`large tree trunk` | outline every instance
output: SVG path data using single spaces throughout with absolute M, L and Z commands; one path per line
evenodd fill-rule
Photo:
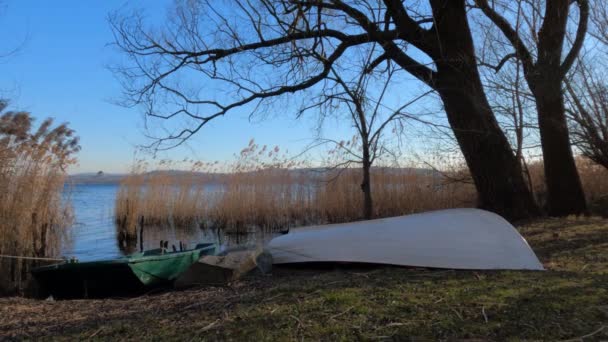
M 552 216 L 566 216 L 572 214 L 582 214 L 586 212 L 586 202 L 582 186 L 576 166 L 571 147 L 565 112 L 563 91 L 560 78 L 547 77 L 543 80 L 536 80 L 529 83 L 536 101 L 541 142 L 543 154 L 545 178 L 547 189 L 547 211 Z M 544 74 L 551 76 L 550 72 Z
M 533 67 L 528 68 L 525 75 L 536 102 L 544 164 L 545 176 L 545 181 L 547 188 L 547 209 L 549 214 L 553 216 L 564 216 L 572 214 L 583 214 L 586 210 L 586 202 L 571 148 L 564 106 L 564 95 L 562 87 L 563 76 L 562 53 L 566 31 L 570 2 L 566 0 L 554 0 L 546 3 L 545 19 L 539 32 L 538 61 Z
M 439 54 L 435 59 L 438 77 L 435 88 L 442 98 L 449 121 L 471 173 L 479 196 L 479 207 L 496 212 L 512 220 L 520 219 L 538 215 L 539 211 L 530 191 L 525 183 L 520 165 L 516 158 L 506 137 L 499 126 L 486 98 L 477 68 L 473 43 L 466 15 L 464 0 L 433 0 L 432 3 L 440 49 Z

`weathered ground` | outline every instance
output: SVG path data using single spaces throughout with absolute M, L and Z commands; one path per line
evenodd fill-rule
M 432 271 L 390 267 L 376 268 L 345 268 L 330 270 L 275 270 L 272 275 L 250 277 L 228 287 L 208 288 L 158 294 L 128 299 L 57 301 L 41 301 L 19 298 L 0 299 L 0 339 L 37 339 L 50 337 L 67 340 L 81 339 L 228 340 L 266 340 L 485 339 L 501 340 L 542 339 L 550 340 L 571 339 L 586 341 L 608 339 L 608 221 L 599 219 L 542 220 L 522 226 L 521 231 L 546 266 L 548 272 L 471 272 L 438 270 Z

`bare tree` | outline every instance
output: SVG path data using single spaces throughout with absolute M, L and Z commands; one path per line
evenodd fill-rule
M 10 58 L 18 54 L 25 46 L 28 40 L 28 35 L 27 33 L 22 42 L 19 43 L 15 46 L 10 47 L 5 45 L 0 47 L 0 62 L 4 62 Z M 0 1 L 0 19 L 4 15 L 7 6 L 5 1 Z
M 392 90 L 393 78 L 396 71 L 393 64 L 390 60 L 386 60 L 386 67 L 376 71 L 366 70 L 373 60 L 377 46 L 373 44 L 371 49 L 360 65 L 354 70 L 338 70 L 333 66 L 326 80 L 336 83 L 327 87 L 318 96 L 311 100 L 301 109 L 299 115 L 303 115 L 310 112 L 320 117 L 320 122 L 324 121 L 324 117 L 339 115 L 342 111 L 346 112 L 350 122 L 356 131 L 355 138 L 350 142 L 338 141 L 331 138 L 319 137 L 310 148 L 328 144 L 333 146 L 332 152 L 334 156 L 338 156 L 330 168 L 342 171 L 354 164 L 361 166 L 362 176 L 361 187 L 363 198 L 363 217 L 370 220 L 374 213 L 372 190 L 371 169 L 375 162 L 386 155 L 395 155 L 395 151 L 389 147 L 385 138 L 389 129 L 393 138 L 398 139 L 398 135 L 403 131 L 404 121 L 409 119 L 423 121 L 419 118 L 406 112 L 405 109 L 430 93 L 428 91 L 412 99 L 395 110 L 389 108 L 385 102 L 386 95 Z M 349 79 L 345 74 L 353 75 Z M 321 123 L 319 130 L 323 127 Z
M 367 45 L 375 43 L 383 47 L 367 69 L 373 69 L 386 60 L 391 61 L 438 93 L 444 105 L 449 122 L 473 177 L 479 196 L 479 206 L 515 219 L 538 214 L 538 209 L 524 181 L 519 164 L 488 103 L 480 78 L 464 0 L 432 0 L 405 5 L 399 0 L 368 1 L 314 0 L 266 0 L 235 2 L 232 7 L 220 6 L 214 1 L 181 1 L 167 26 L 160 30 L 147 29 L 141 16 L 134 14 L 111 16 L 111 22 L 118 47 L 130 57 L 130 65 L 115 70 L 121 75 L 131 105 L 144 105 L 148 117 L 164 120 L 184 118 L 187 125 L 158 138 L 154 147 L 165 148 L 179 144 L 198 132 L 210 121 L 239 109 L 249 110 L 252 114 L 263 109 L 277 98 L 306 90 L 317 91 L 324 87 L 333 67 L 342 63 Z M 220 88 L 226 92 L 224 97 L 208 90 Z
M 534 189 L 524 151 L 538 145 L 535 133 L 536 129 L 535 120 L 530 119 L 530 107 L 534 105 L 532 96 L 526 90 L 520 67 L 517 63 L 510 70 L 498 74 L 486 73 L 485 78 L 486 88 L 493 108 L 503 129 L 511 141 L 515 155 L 526 177 L 528 185 L 531 191 Z
M 475 25 L 474 30 L 481 33 L 478 37 L 477 47 L 480 69 L 488 97 L 499 122 L 510 141 L 517 159 L 526 177 L 528 185 L 531 191 L 535 189 L 528 166 L 525 151 L 535 151 L 539 146 L 538 129 L 535 100 L 527 85 L 520 60 L 513 57 L 511 44 L 505 39 L 501 31 L 493 23 L 483 16 L 474 16 Z M 519 28 L 526 19 L 521 13 L 521 8 L 514 6 L 512 20 L 514 27 Z
M 572 152 L 565 109 L 563 82 L 584 43 L 587 27 L 589 12 L 588 0 L 560 0 L 508 1 L 503 8 L 514 10 L 513 2 L 517 4 L 515 13 L 501 14 L 496 1 L 491 6 L 487 0 L 474 1 L 484 14 L 501 30 L 505 37 L 511 44 L 514 52 L 504 56 L 499 66 L 511 58 L 517 58 L 521 63 L 524 76 L 536 102 L 538 121 L 547 189 L 547 205 L 549 214 L 558 216 L 584 213 L 586 209 L 586 201 Z M 562 59 L 571 7 L 575 2 L 578 6 L 579 18 L 575 38 L 570 48 Z M 514 26 L 508 21 L 509 15 L 526 16 L 531 37 L 525 39 L 520 27 Z M 544 14 L 541 9 L 544 2 Z
M 582 66 L 580 73 L 582 77 L 579 84 L 576 85 L 569 81 L 566 81 L 566 87 L 571 104 L 567 110 L 574 124 L 572 129 L 574 142 L 584 155 L 598 164 L 608 168 L 608 85 L 599 81 L 587 70 Z
M 608 83 L 606 79 L 606 57 L 608 57 L 608 18 L 608 3 L 604 0 L 597 0 L 591 3 L 595 6 L 590 17 L 591 25 L 589 30 L 591 38 L 588 42 L 589 48 L 584 55 L 579 56 L 576 66 L 565 82 L 567 93 L 568 105 L 566 109 L 571 119 L 571 129 L 574 139 L 573 143 L 579 148 L 582 154 L 598 164 L 608 168 Z
M 605 46 L 608 46 L 608 3 L 604 0 L 591 0 L 591 11 L 590 20 L 592 24 L 589 31 L 589 34 Z

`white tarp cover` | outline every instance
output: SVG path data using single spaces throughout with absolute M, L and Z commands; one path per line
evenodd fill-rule
M 272 256 L 274 264 L 314 262 L 351 262 L 439 268 L 489 270 L 501 269 L 522 270 L 543 270 L 543 266 L 525 240 L 510 223 L 498 215 L 484 210 L 466 208 L 442 210 L 405 216 L 347 223 L 299 228 L 293 229 L 287 234 L 271 240 L 266 249 Z

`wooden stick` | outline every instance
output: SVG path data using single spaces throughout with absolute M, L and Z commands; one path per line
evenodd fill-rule
M 36 257 L 17 256 L 7 255 L 0 255 L 0 258 L 18 259 L 33 260 L 53 261 L 67 261 L 67 259 L 63 258 L 56 258 Z

